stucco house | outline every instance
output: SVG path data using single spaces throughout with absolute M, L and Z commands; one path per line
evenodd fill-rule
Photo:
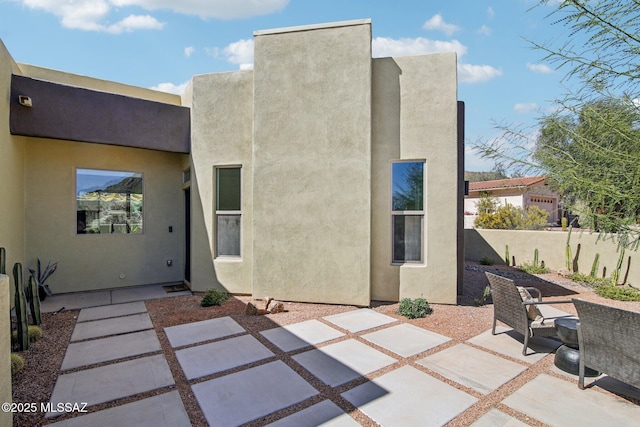
M 468 193 L 464 200 L 464 218 L 465 228 L 473 228 L 474 221 L 478 214 L 477 203 L 484 193 L 496 198 L 501 205 L 509 204 L 516 207 L 526 208 L 530 206 L 536 206 L 549 213 L 548 222 L 555 223 L 560 219 L 559 207 L 559 195 L 548 186 L 545 176 L 531 176 L 497 180 L 474 182 L 468 183 Z
M 53 292 L 60 293 L 162 283 L 186 282 L 197 293 L 216 286 L 235 294 L 268 295 L 282 300 L 369 305 L 371 300 L 397 301 L 405 297 L 424 297 L 435 303 L 454 303 L 463 277 L 463 143 L 464 105 L 457 100 L 456 53 L 372 59 L 370 19 L 254 32 L 255 69 L 194 76 L 182 96 L 174 95 L 15 62 L 0 42 L 0 245 L 7 248 L 9 266 L 18 261 L 31 266 L 38 259 L 59 261 L 58 272 L 49 280 Z

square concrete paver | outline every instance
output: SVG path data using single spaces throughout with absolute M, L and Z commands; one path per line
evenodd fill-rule
M 103 319 L 93 321 L 77 323 L 72 334 L 71 341 L 76 341 L 106 336 L 126 333 L 140 331 L 148 329 L 154 329 L 148 313 L 140 313 L 133 315 Z
M 86 308 L 81 310 L 77 320 L 78 322 L 82 322 L 96 320 L 142 313 L 147 311 L 144 302 L 140 301 L 130 303 L 109 305 L 97 307 Z
M 88 307 L 104 306 L 112 303 L 110 291 L 96 291 L 92 292 L 84 292 L 60 294 L 55 294 L 47 298 L 41 302 L 41 312 L 54 312 L 62 308 L 67 310 L 78 309 L 82 309 Z
M 395 363 L 395 359 L 366 345 L 354 339 L 350 339 L 295 355 L 292 358 L 315 376 L 327 384 L 335 387 Z
M 375 332 L 363 335 L 363 338 L 377 345 L 393 352 L 403 357 L 409 357 L 433 348 L 450 340 L 450 338 L 410 324 L 402 324 L 394 326 Z
M 469 342 L 479 346 L 511 357 L 532 364 L 537 362 L 548 354 L 556 350 L 562 343 L 552 339 L 541 337 L 534 337 L 530 338 L 526 356 L 522 356 L 522 351 L 524 339 L 523 335 L 507 327 L 499 326 L 496 329 L 496 335 L 492 335 L 491 330 L 489 330 L 468 340 Z
M 391 323 L 396 322 L 397 319 L 377 312 L 371 309 L 359 309 L 356 310 L 324 317 L 324 319 L 338 326 L 351 332 L 358 332 Z
M 508 415 L 494 408 L 493 408 L 477 420 L 470 427 L 527 427 L 527 424 L 524 423 L 515 418 Z
M 575 382 L 566 381 L 547 374 L 541 374 L 509 396 L 502 403 L 537 420 L 550 426 L 637 426 L 640 419 L 640 407 L 622 398 L 590 389 L 580 390 Z
M 274 354 L 251 335 L 245 335 L 237 337 L 202 345 L 199 345 L 176 351 L 176 356 L 188 380 L 201 377 L 230 369 L 274 356 Z
M 325 342 L 330 340 L 344 336 L 345 334 L 315 319 L 307 321 L 267 330 L 260 333 L 280 349 L 286 352 Z
M 420 360 L 417 363 L 452 380 L 483 394 L 489 393 L 526 370 L 526 366 L 510 361 L 464 344 L 457 345 L 435 353 Z
M 68 346 L 62 363 L 61 370 L 66 370 L 98 363 L 159 351 L 161 350 L 161 346 L 154 330 L 148 330 L 146 331 L 138 332 L 76 343 L 72 343 Z
M 98 426 L 121 427 L 190 427 L 191 424 L 178 391 L 173 391 L 166 393 L 118 406 L 47 425 L 51 427 L 75 427 Z
M 237 426 L 267 415 L 305 400 L 318 394 L 317 390 L 281 361 L 274 361 L 266 364 L 193 385 L 192 390 L 209 425 L 220 427 Z
M 153 390 L 175 384 L 169 367 L 164 355 L 155 355 L 85 370 L 61 375 L 57 379 L 51 397 L 51 402 L 54 406 L 60 403 L 79 403 L 84 402 L 91 406 Z M 56 414 L 48 413 L 46 417 L 56 416 Z
M 246 332 L 247 331 L 230 317 L 226 317 L 218 318 L 169 327 L 164 329 L 170 343 L 173 348 L 221 338 L 228 336 Z
M 399 426 L 416 426 L 420 427 L 437 426 L 442 426 L 474 404 L 478 400 L 469 395 L 410 366 L 404 366 L 364 384 L 342 393 L 343 397 L 379 424 L 386 427 Z
M 318 426 L 327 427 L 356 427 L 361 425 L 348 415 L 334 403 L 328 400 L 325 400 L 321 402 L 294 414 L 267 425 L 267 427 L 314 427 Z

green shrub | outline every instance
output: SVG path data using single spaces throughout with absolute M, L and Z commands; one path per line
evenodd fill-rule
M 406 317 L 412 319 L 424 317 L 429 314 L 433 311 L 426 300 L 427 299 L 421 298 L 413 299 L 405 298 L 400 301 L 397 313 Z
M 495 261 L 494 260 L 489 258 L 485 256 L 479 260 L 479 263 L 482 265 L 494 265 Z
M 24 359 L 19 355 L 15 353 L 11 353 L 10 357 L 11 369 L 11 374 L 14 375 L 20 372 L 24 367 Z
M 227 292 L 220 290 L 211 288 L 207 290 L 204 295 L 201 302 L 201 306 L 204 307 L 214 306 L 218 306 L 222 305 L 226 301 L 227 301 L 229 297 Z
M 575 273 L 568 276 L 573 281 L 590 287 L 595 288 L 602 286 L 614 286 L 615 284 L 611 278 L 606 278 L 594 277 L 580 273 Z
M 33 325 L 29 325 L 28 328 L 28 332 L 29 342 L 34 342 L 42 338 L 43 334 L 42 329 L 38 326 Z M 14 330 L 11 337 L 12 343 L 15 343 L 17 340 L 17 331 Z
M 599 295 L 605 298 L 622 301 L 640 301 L 640 292 L 636 289 L 628 287 L 611 285 L 609 286 L 599 286 L 595 288 L 595 292 Z
M 521 270 L 529 274 L 542 274 L 549 273 L 550 270 L 544 266 L 544 264 L 535 265 L 535 263 L 524 263 L 518 267 Z
M 474 223 L 475 227 L 487 229 L 535 230 L 543 229 L 547 224 L 549 213 L 535 206 L 530 206 L 525 209 L 508 204 L 507 205 L 498 207 L 493 211 L 488 210 L 484 211 L 479 210 L 479 214 Z

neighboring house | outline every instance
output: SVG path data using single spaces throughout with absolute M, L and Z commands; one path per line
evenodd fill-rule
M 468 183 L 468 193 L 464 201 L 464 222 L 465 228 L 474 228 L 474 222 L 478 215 L 477 203 L 484 193 L 496 198 L 501 205 L 509 204 L 517 207 L 526 208 L 530 206 L 536 206 L 549 213 L 548 223 L 556 223 L 559 219 L 559 195 L 550 189 L 544 176 L 525 177 L 475 182 Z
M 216 286 L 236 294 L 268 295 L 282 300 L 369 305 L 371 301 L 423 297 L 434 303 L 454 303 L 462 282 L 463 143 L 464 105 L 457 100 L 456 53 L 371 59 L 371 21 L 362 20 L 255 32 L 254 70 L 194 76 L 181 96 L 16 63 L 0 42 L 0 245 L 7 248 L 10 263 L 19 261 L 32 266 L 37 258 L 59 261 L 59 269 L 49 281 L 54 292 L 60 293 L 159 283 L 185 282 L 197 293 Z

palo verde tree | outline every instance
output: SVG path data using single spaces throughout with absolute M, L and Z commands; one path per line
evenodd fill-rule
M 580 214 L 582 223 L 602 232 L 617 232 L 622 236 L 621 243 L 628 244 L 639 241 L 638 218 L 640 214 L 640 195 L 637 190 L 640 180 L 640 6 L 640 0 L 566 0 L 558 2 L 547 18 L 554 25 L 563 26 L 567 31 L 565 40 L 548 44 L 531 42 L 534 47 L 545 53 L 545 60 L 566 72 L 566 78 L 577 88 L 555 102 L 555 112 L 542 115 L 535 131 L 499 124 L 502 136 L 496 140 L 479 142 L 474 146 L 484 157 L 492 159 L 504 168 L 529 174 L 533 171 L 547 175 L 549 183 L 571 203 L 571 208 Z M 548 0 L 542 0 L 537 6 L 547 6 L 555 4 Z

